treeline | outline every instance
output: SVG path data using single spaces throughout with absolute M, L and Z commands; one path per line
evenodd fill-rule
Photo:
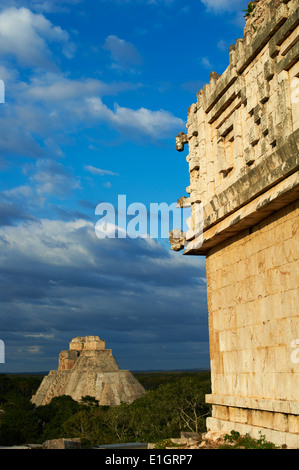
M 37 389 L 43 377 L 29 376 L 22 376 L 0 375 L 0 446 L 6 446 L 29 443 L 40 444 L 49 439 L 80 437 L 83 447 L 115 443 L 138 442 L 155 442 L 172 437 L 179 437 L 181 431 L 190 431 L 205 432 L 205 419 L 210 413 L 210 406 L 205 403 L 205 394 L 210 393 L 210 372 L 186 373 L 153 373 L 134 374 L 147 390 L 145 395 L 136 400 L 131 404 L 122 404 L 118 406 L 108 407 L 99 406 L 94 397 L 85 397 L 80 404 L 68 396 L 55 397 L 48 405 L 37 407 L 31 403 L 30 399 Z

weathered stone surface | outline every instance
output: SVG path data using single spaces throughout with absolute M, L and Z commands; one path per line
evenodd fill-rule
M 59 366 L 58 370 L 52 370 L 43 380 L 36 394 L 32 397 L 31 401 L 38 406 L 44 405 L 50 402 L 53 397 L 64 395 L 71 396 L 74 400 L 79 401 L 85 396 L 90 396 L 98 400 L 100 405 L 110 406 L 117 405 L 123 402 L 130 403 L 143 394 L 145 390 L 129 370 L 120 370 L 118 365 L 110 350 L 105 349 L 105 342 L 96 336 L 73 338 L 70 344 L 70 350 L 61 352 L 59 356 Z
M 72 438 L 68 439 L 62 438 L 58 438 L 60 439 L 54 439 L 45 441 L 43 444 L 42 448 L 45 449 L 74 449 L 81 449 L 81 442 L 80 438 Z
M 299 11 L 298 0 L 255 0 L 253 12 L 248 16 L 243 38 L 229 48 L 229 66 L 221 76 L 211 74 L 210 81 L 197 95 L 197 102 L 188 108 L 187 133 L 180 133 L 181 150 L 188 145 L 189 151 L 187 158 L 191 184 L 186 188 L 191 206 L 191 224 L 195 223 L 195 206 L 201 201 L 203 209 L 203 233 L 197 234 L 191 245 L 183 232 L 177 240 L 171 232 L 169 240 L 174 250 L 184 250 L 185 255 L 206 255 L 212 393 L 205 398 L 212 406 L 212 416 L 206 421 L 210 432 L 229 432 L 233 430 L 259 438 L 260 430 L 269 442 L 293 448 L 299 448 L 299 320 L 298 316 L 299 294 L 299 51 Z
M 169 240 L 172 246 L 171 249 L 175 251 L 182 251 L 180 250 L 184 249 L 185 243 L 185 236 L 182 230 L 176 229 L 174 230 L 172 230 L 169 234 Z
M 198 440 L 201 439 L 201 435 L 199 433 L 195 432 L 189 432 L 183 431 L 185 432 L 181 432 L 181 438 L 190 439 Z
M 93 350 L 91 351 L 100 350 L 105 350 L 105 341 L 98 338 L 100 337 L 96 336 L 88 336 L 86 337 L 79 337 L 73 338 L 71 342 L 70 341 L 69 349 L 72 350 L 78 351 L 87 350 Z
M 191 213 L 193 204 L 202 201 L 204 217 L 204 232 L 228 215 L 238 210 L 248 202 L 299 169 L 299 122 L 298 101 L 294 97 L 295 80 L 299 80 L 298 48 L 299 26 L 299 9 L 297 1 L 263 0 L 253 2 L 256 6 L 253 14 L 249 16 L 243 37 L 230 47 L 229 55 L 230 63 L 225 72 L 220 76 L 211 73 L 210 83 L 197 93 L 197 102 L 190 106 L 188 111 L 187 132 L 180 132 L 177 138 L 177 145 L 180 152 L 188 145 L 189 153 L 187 160 L 189 164 L 190 185 L 185 191 L 190 195 Z M 256 31 L 252 28 L 252 24 L 258 25 Z M 277 53 L 273 54 L 273 47 L 277 48 Z M 202 251 L 206 248 L 203 242 Z

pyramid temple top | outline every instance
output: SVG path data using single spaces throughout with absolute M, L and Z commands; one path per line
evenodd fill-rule
M 31 400 L 36 406 L 46 405 L 55 397 L 63 395 L 71 396 L 73 400 L 80 401 L 85 396 L 90 396 L 95 398 L 101 406 L 113 406 L 122 403 L 130 403 L 140 396 L 144 394 L 145 390 L 131 372 L 127 370 L 120 370 L 116 360 L 112 354 L 112 349 L 105 349 L 105 341 L 96 336 L 74 337 L 69 344 L 69 350 L 60 351 L 59 358 L 58 370 L 52 370 L 45 376 L 36 393 Z
M 69 344 L 69 349 L 72 350 L 80 351 L 85 350 L 104 350 L 105 348 L 105 341 L 101 339 L 97 336 L 86 336 L 84 337 L 77 337 L 73 338 Z

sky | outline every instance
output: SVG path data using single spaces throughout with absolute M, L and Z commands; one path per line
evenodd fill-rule
M 139 370 L 160 370 L 210 368 L 205 263 L 204 257 L 190 257 L 171 251 L 168 240 L 163 235 L 130 237 L 125 224 L 123 233 L 128 236 L 98 237 L 95 227 L 103 215 L 95 208 L 108 203 L 115 209 L 115 226 L 120 227 L 119 195 L 125 196 L 127 207 L 139 203 L 148 211 L 153 203 L 170 205 L 187 194 L 188 178 L 187 149 L 180 153 L 175 150 L 175 138 L 178 132 L 186 132 L 187 108 L 196 101 L 196 93 L 208 82 L 211 70 L 222 74 L 229 64 L 228 47 L 243 35 L 246 0 L 27 0 L 0 0 L 0 78 L 5 84 L 5 102 L 0 104 L 0 338 L 5 344 L 5 362 L 0 363 L 0 372 L 36 372 L 57 369 L 59 351 L 68 349 L 70 340 L 77 336 L 96 335 L 105 340 L 122 369 Z M 128 213 L 127 222 L 135 218 Z

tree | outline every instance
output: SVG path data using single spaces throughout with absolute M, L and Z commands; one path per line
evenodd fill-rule
M 35 406 L 21 399 L 18 405 L 11 406 L 6 410 L 1 417 L 0 436 L 0 445 L 12 445 L 36 442 L 40 434 L 41 430 L 40 422 L 34 412 L 34 407 Z
M 69 396 L 63 395 L 58 397 L 54 397 L 49 404 L 36 407 L 36 414 L 42 423 L 43 430 L 40 437 L 39 442 L 43 442 L 45 440 L 65 437 L 64 434 L 63 423 L 80 410 L 80 404 L 74 400 Z
M 180 418 L 181 425 L 189 431 L 198 432 L 203 432 L 205 425 L 205 417 L 210 414 L 210 406 L 205 403 L 205 399 L 206 387 L 203 386 L 190 378 L 185 378 L 177 384 L 175 395 L 177 399 L 175 404 L 175 408 Z
M 90 406 L 97 406 L 99 405 L 99 401 L 94 397 L 87 395 L 81 398 L 81 403 Z

